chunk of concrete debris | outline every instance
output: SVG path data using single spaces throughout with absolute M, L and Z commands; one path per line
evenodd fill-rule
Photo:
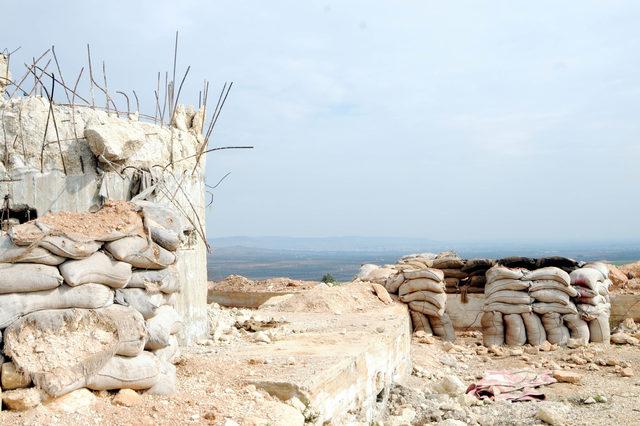
M 31 379 L 28 375 L 24 374 L 18 370 L 13 362 L 6 362 L 2 364 L 1 378 L 0 381 L 1 381 L 2 389 L 7 390 L 11 390 L 30 387 L 31 383 Z
M 551 407 L 545 406 L 541 406 L 538 410 L 536 417 L 543 422 L 550 425 L 555 426 L 560 426 L 564 424 L 564 420 L 562 415 L 555 409 Z
M 113 399 L 112 402 L 115 405 L 119 405 L 123 406 L 130 407 L 137 405 L 141 402 L 142 398 L 140 394 L 135 391 L 131 389 L 121 389 Z
M 623 344 L 638 345 L 640 344 L 640 340 L 639 339 L 629 335 L 629 334 L 622 332 L 617 332 L 619 333 L 612 334 L 610 338 L 611 343 L 618 344 Z
M 10 410 L 17 411 L 24 411 L 38 406 L 42 400 L 42 395 L 40 390 L 36 388 L 29 388 L 27 389 L 19 389 L 6 391 L 2 393 L 2 401 L 5 407 L 6 407 Z
M 51 411 L 67 413 L 78 413 L 90 409 L 97 399 L 97 397 L 89 390 L 85 388 L 81 388 L 60 397 L 44 401 L 46 407 Z
M 253 340 L 254 338 L 254 341 L 262 343 L 269 343 L 272 341 L 271 340 L 267 334 L 268 333 L 266 333 L 262 331 L 257 331 L 259 332 L 254 333 Z
M 575 372 L 568 371 L 562 370 L 553 370 L 553 377 L 559 382 L 575 384 L 579 384 L 581 380 L 581 375 Z
M 463 395 L 466 391 L 467 387 L 460 378 L 454 375 L 450 375 L 444 377 L 438 386 L 441 391 L 451 396 L 456 396 Z
M 91 123 L 84 129 L 84 135 L 88 143 L 91 150 L 96 157 L 105 159 L 109 161 L 122 161 L 132 156 L 141 148 L 145 141 L 145 133 L 141 126 L 134 126 L 127 122 L 114 119 L 106 123 Z
M 595 398 L 591 397 L 587 397 L 583 402 L 583 404 L 589 405 L 593 404 L 597 403 L 596 402 Z
M 634 375 L 633 369 L 629 367 L 627 367 L 621 369 L 620 374 L 623 377 L 633 377 Z

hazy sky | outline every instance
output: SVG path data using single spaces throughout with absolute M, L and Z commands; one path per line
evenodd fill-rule
M 112 88 L 134 89 L 143 96 L 143 109 L 152 113 L 156 72 L 170 69 L 175 29 L 180 31 L 179 70 L 193 66 L 184 99 L 194 101 L 203 78 L 208 78 L 216 89 L 229 79 L 235 83 L 211 144 L 216 145 L 256 145 L 253 151 L 222 152 L 208 156 L 208 183 L 213 184 L 229 170 L 232 176 L 216 191 L 215 205 L 208 213 L 208 233 L 212 236 L 241 235 L 328 236 L 415 236 L 442 240 L 517 239 L 640 239 L 640 24 L 639 1 L 298 1 L 79 1 L 57 2 L 16 1 L 2 6 L 2 41 L 9 49 L 22 46 L 15 59 L 25 62 L 54 43 L 66 74 L 77 73 L 85 59 L 85 43 L 91 43 L 94 60 L 105 59 Z

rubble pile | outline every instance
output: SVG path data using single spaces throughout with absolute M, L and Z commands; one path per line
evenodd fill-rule
M 51 213 L 29 222 L 14 226 L 0 238 L 0 328 L 4 332 L 0 341 L 4 355 L 8 357 L 2 365 L 2 399 L 12 400 L 12 392 L 22 392 L 33 386 L 45 397 L 58 397 L 78 389 L 106 390 L 128 388 L 156 394 L 171 394 L 175 387 L 175 366 L 179 349 L 176 334 L 181 326 L 181 318 L 174 308 L 177 293 L 181 287 L 175 269 L 177 249 L 183 241 L 186 228 L 181 218 L 172 208 L 148 201 L 109 201 L 96 213 Z

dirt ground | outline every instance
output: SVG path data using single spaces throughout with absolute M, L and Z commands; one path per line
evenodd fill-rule
M 230 275 L 219 281 L 209 281 L 208 286 L 209 290 L 226 291 L 249 292 L 297 292 L 311 289 L 317 286 L 320 282 L 296 280 L 288 278 L 280 277 L 263 280 L 252 280 L 239 275 Z

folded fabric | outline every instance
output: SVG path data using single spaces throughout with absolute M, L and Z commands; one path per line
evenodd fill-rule
M 557 382 L 550 371 L 539 373 L 529 370 L 495 370 L 486 372 L 482 379 L 476 383 L 472 383 L 465 392 L 480 399 L 489 399 L 510 401 L 514 402 L 536 400 L 541 400 L 545 399 L 544 393 L 537 388 L 544 385 L 548 385 Z

